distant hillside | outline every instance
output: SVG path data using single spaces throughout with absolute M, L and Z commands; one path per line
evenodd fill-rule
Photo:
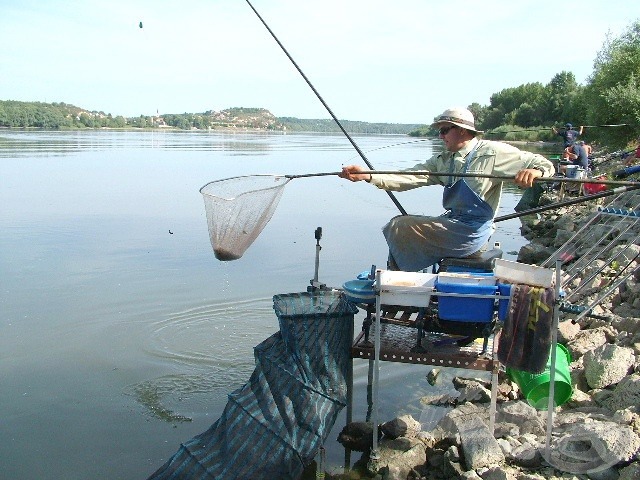
M 363 134 L 403 134 L 407 135 L 423 125 L 418 124 L 373 123 L 345 120 L 340 120 L 340 122 L 348 133 Z M 336 123 L 331 119 L 300 119 L 292 117 L 279 117 L 276 119 L 290 131 L 327 132 L 342 132 Z
M 302 132 L 341 132 L 336 123 L 330 119 L 300 119 L 292 117 L 276 117 L 266 109 L 238 107 L 226 109 L 218 112 L 212 110 L 201 113 L 164 113 L 153 116 L 142 115 L 135 117 L 114 116 L 100 111 L 92 111 L 61 102 L 55 103 L 8 101 L 0 101 L 0 127 L 11 128 L 74 129 L 91 128 L 172 128 L 184 130 L 219 130 L 236 129 Z M 413 124 L 397 124 L 375 123 L 341 120 L 344 127 L 349 133 L 388 134 L 407 134 L 421 125 Z

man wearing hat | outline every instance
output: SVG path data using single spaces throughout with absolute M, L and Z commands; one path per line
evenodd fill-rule
M 579 131 L 573 130 L 573 127 L 571 123 L 566 123 L 564 130 L 559 131 L 554 127 L 552 127 L 552 131 L 559 136 L 563 137 L 563 147 L 566 148 L 573 145 L 577 139 L 578 136 L 583 134 L 584 126 L 580 126 Z
M 380 174 L 360 173 L 365 169 L 357 164 L 343 167 L 340 176 L 354 182 L 364 180 L 383 190 L 402 191 L 430 185 L 444 185 L 443 206 L 446 211 L 442 216 L 401 215 L 394 218 L 382 229 L 389 247 L 389 269 L 417 271 L 427 268 L 445 257 L 467 257 L 483 249 L 495 229 L 493 220 L 500 202 L 503 180 L 489 177 L 496 176 L 510 176 L 519 187 L 531 188 L 535 179 L 544 176 L 551 176 L 555 173 L 553 164 L 543 156 L 520 150 L 506 143 L 478 139 L 473 114 L 467 108 L 455 107 L 446 110 L 434 120 L 432 127 L 437 128 L 446 150 L 407 170 L 405 174 Z M 455 173 L 469 173 L 483 175 L 487 177 L 456 177 Z M 411 170 L 439 173 L 446 175 L 411 174 Z

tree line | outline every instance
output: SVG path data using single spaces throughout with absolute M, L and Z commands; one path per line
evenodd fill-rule
M 9 101 L 0 101 L 0 127 L 21 128 L 61 129 L 66 128 L 97 128 L 101 127 L 122 128 L 127 125 L 127 120 L 121 116 L 114 117 L 103 112 L 89 112 L 75 106 L 61 102 L 55 103 Z
M 617 38 L 607 37 L 594 62 L 593 70 L 585 85 L 578 84 L 573 73 L 564 71 L 555 75 L 548 84 L 530 83 L 511 88 L 507 88 L 491 96 L 489 105 L 474 103 L 469 107 L 476 117 L 478 128 L 485 131 L 485 138 L 502 140 L 543 141 L 557 141 L 558 137 L 552 132 L 551 127 L 564 128 L 565 122 L 576 126 L 586 126 L 583 137 L 587 141 L 621 149 L 636 141 L 640 135 L 640 21 L 635 21 Z M 427 126 L 410 133 L 415 136 L 434 136 L 438 133 Z
M 418 124 L 377 123 L 371 123 L 359 121 L 340 120 L 341 125 L 350 133 L 357 134 L 397 134 L 406 135 L 422 126 Z M 278 121 L 282 123 L 287 131 L 335 133 L 339 133 L 342 131 L 333 119 L 300 119 L 292 117 L 278 117 Z
M 321 132 L 326 133 L 341 132 L 336 123 L 330 119 L 301 119 L 293 117 L 276 117 L 270 112 L 263 108 L 234 107 L 219 112 L 210 110 L 202 113 L 168 113 L 151 116 L 142 115 L 135 117 L 114 116 L 100 111 L 88 111 L 76 106 L 64 103 L 20 102 L 22 101 L 0 101 L 0 127 L 18 128 L 67 129 L 98 128 L 159 128 L 168 127 L 185 130 L 197 129 L 201 130 L 238 128 L 259 129 L 275 131 L 308 132 Z M 357 134 L 407 134 L 421 126 L 418 124 L 373 123 L 343 120 L 342 124 L 349 132 Z

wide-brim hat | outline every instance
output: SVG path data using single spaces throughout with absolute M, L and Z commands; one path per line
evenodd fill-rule
M 439 128 L 440 125 L 444 123 L 451 123 L 462 128 L 478 133 L 484 133 L 481 131 L 476 129 L 475 124 L 475 120 L 472 112 L 465 108 L 461 107 L 454 107 L 446 110 L 441 114 L 439 116 L 435 117 L 431 127 L 435 128 Z

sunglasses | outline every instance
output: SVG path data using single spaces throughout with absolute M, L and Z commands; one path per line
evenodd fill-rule
M 455 125 L 450 125 L 452 126 L 444 127 L 443 127 L 438 130 L 439 134 L 443 136 L 447 134 L 451 129 L 455 128 Z

